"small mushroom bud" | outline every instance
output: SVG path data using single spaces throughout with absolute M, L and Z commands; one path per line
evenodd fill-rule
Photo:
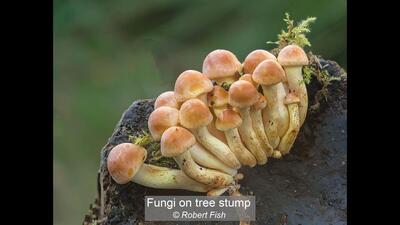
M 242 69 L 242 65 L 235 55 L 231 52 L 227 50 L 218 49 L 213 51 L 207 55 L 203 62 L 203 66 L 202 70 L 203 74 L 207 76 L 210 80 L 214 80 L 219 86 L 224 82 L 230 84 L 237 80 L 239 76 Z
M 198 165 L 192 158 L 190 149 L 196 144 L 196 140 L 192 133 L 184 128 L 175 126 L 169 128 L 164 132 L 160 142 L 162 155 L 166 157 L 173 157 L 181 169 L 190 177 L 197 181 L 212 187 L 222 187 L 230 185 L 234 182 L 233 177 L 227 174 L 214 170 L 205 168 Z
M 238 129 L 241 136 L 244 142 L 248 149 L 249 149 L 256 159 L 258 164 L 265 164 L 267 161 L 267 157 L 263 149 L 253 128 L 252 123 L 252 119 L 250 115 L 250 107 L 257 102 L 258 98 L 258 93 L 255 87 L 251 83 L 244 80 L 238 80 L 232 84 L 229 90 L 229 104 L 237 108 L 238 108 L 240 114 L 243 121 Z
M 154 105 L 154 109 L 156 109 L 162 106 L 168 106 L 174 108 L 179 109 L 180 105 L 176 100 L 173 91 L 166 91 L 159 95 L 155 101 Z
M 278 55 L 278 62 L 281 64 L 285 71 L 289 88 L 289 93 L 293 93 L 297 95 L 300 99 L 299 106 L 300 126 L 303 124 L 306 117 L 308 106 L 308 98 L 307 91 L 304 81 L 303 83 L 302 67 L 309 64 L 307 56 L 302 48 L 296 45 L 288 45 L 281 50 Z
M 148 127 L 152 136 L 155 141 L 160 141 L 162 135 L 165 130 L 172 126 L 175 126 L 179 124 L 179 110 L 175 108 L 173 108 L 166 106 L 161 106 L 153 111 L 150 115 L 148 121 Z
M 282 138 L 278 148 L 282 155 L 288 154 L 296 138 L 300 128 L 299 112 L 299 108 L 298 104 L 300 103 L 300 100 L 295 93 L 290 93 L 286 96 L 285 100 L 285 104 L 287 105 L 289 113 L 290 120 L 289 127 L 286 133 Z
M 268 157 L 275 156 L 277 156 L 273 154 L 274 151 L 269 141 L 265 132 L 262 115 L 262 109 L 263 109 L 267 106 L 267 102 L 265 97 L 261 94 L 258 93 L 258 100 L 252 107 L 251 105 L 250 115 L 252 119 L 252 122 L 253 128 L 259 140 L 262 147 L 265 151 Z
M 267 59 L 277 60 L 275 56 L 266 50 L 259 49 L 251 52 L 245 59 L 243 63 L 243 72 L 245 73 L 252 74 L 257 66 L 263 61 Z
M 225 109 L 217 118 L 215 124 L 216 128 L 224 132 L 230 148 L 242 165 L 247 165 L 251 167 L 255 166 L 257 162 L 254 156 L 250 152 L 243 144 L 240 137 L 237 127 L 238 127 L 242 124 L 242 120 L 238 113 L 230 109 Z
M 228 146 L 218 139 L 210 134 L 206 126 L 214 119 L 209 109 L 206 104 L 201 101 L 197 99 L 192 99 L 183 103 L 180 109 L 179 114 L 181 125 L 191 130 L 201 144 L 213 154 L 224 163 L 229 166 L 236 169 L 240 168 L 240 163 L 233 153 L 231 151 Z
M 266 133 L 272 147 L 275 149 L 279 143 L 280 139 L 286 132 L 288 128 L 289 124 L 289 117 L 288 113 L 287 108 L 284 103 L 284 99 L 286 94 L 285 89 L 282 83 L 285 81 L 285 73 L 283 69 L 275 60 L 267 59 L 259 64 L 254 71 L 252 75 L 253 80 L 262 86 L 263 92 L 267 100 L 267 109 L 269 113 L 269 123 L 266 130 Z
M 211 188 L 190 178 L 180 170 L 173 169 L 146 164 L 144 162 L 148 152 L 140 146 L 129 143 L 123 143 L 114 147 L 109 153 L 107 160 L 107 165 L 108 171 L 115 182 L 119 184 L 125 184 L 131 181 L 144 186 L 153 188 L 164 189 L 180 189 L 198 192 L 207 192 Z
M 194 70 L 187 70 L 179 75 L 175 83 L 174 92 L 175 97 L 177 102 L 181 103 L 187 100 L 197 98 L 207 104 L 207 93 L 212 91 L 213 87 L 212 83 L 206 76 L 199 72 Z

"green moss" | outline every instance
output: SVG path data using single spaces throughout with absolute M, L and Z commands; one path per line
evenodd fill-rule
M 221 87 L 225 89 L 227 91 L 229 91 L 229 89 L 232 84 L 232 83 L 223 82 L 221 85 Z
M 267 44 L 275 44 L 279 46 L 270 51 L 276 56 L 277 56 L 280 50 L 284 47 L 291 44 L 295 44 L 303 48 L 306 46 L 311 46 L 310 42 L 306 36 L 306 34 L 311 32 L 310 27 L 311 23 L 316 22 L 316 17 L 309 17 L 306 19 L 301 21 L 295 25 L 294 20 L 291 19 L 289 13 L 285 13 L 285 18 L 283 19 L 287 26 L 286 30 L 282 30 L 278 36 L 278 40 L 274 42 L 268 41 Z M 309 85 L 314 76 L 321 85 L 321 89 L 317 90 L 314 101 L 315 102 L 310 108 L 311 111 L 315 111 L 319 108 L 320 102 L 323 99 L 327 100 L 328 94 L 328 87 L 333 80 L 340 80 L 342 77 L 334 77 L 329 74 L 329 72 L 322 67 L 317 56 L 310 52 L 308 54 L 309 61 L 309 65 L 303 67 L 303 80 L 300 82 L 304 82 L 307 85 Z
M 178 169 L 178 165 L 176 163 L 173 158 L 166 157 L 162 156 L 160 148 L 160 143 L 154 140 L 148 131 L 146 131 L 142 130 L 142 131 L 135 135 L 131 135 L 129 136 L 129 140 L 134 144 L 140 145 L 140 146 L 144 147 L 147 151 L 147 158 L 145 162 L 153 165 L 166 167 L 171 168 Z
M 142 147 L 149 144 L 149 143 L 153 141 L 153 139 L 150 134 L 146 131 L 142 131 L 142 132 L 138 134 L 135 136 L 129 136 L 129 140 L 134 144 L 142 146 Z
M 282 30 L 280 34 L 278 36 L 278 40 L 273 42 L 268 40 L 267 44 L 274 44 L 278 45 L 278 48 L 281 49 L 286 46 L 291 44 L 295 44 L 301 47 L 310 46 L 311 46 L 311 44 L 305 34 L 310 32 L 310 24 L 316 21 L 316 17 L 308 17 L 307 19 L 300 21 L 295 27 L 294 22 L 294 20 L 291 20 L 289 13 L 285 13 L 285 18 L 283 19 L 287 26 L 287 30 Z

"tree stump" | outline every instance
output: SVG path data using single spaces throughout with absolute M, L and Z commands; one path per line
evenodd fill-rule
M 306 120 L 290 153 L 279 160 L 270 158 L 266 165 L 239 169 L 246 177 L 240 182 L 242 194 L 252 194 L 256 196 L 256 220 L 250 224 L 299 225 L 347 224 L 347 89 L 347 76 L 345 71 L 335 62 L 319 58 L 321 66 L 328 71 L 330 76 L 341 77 L 341 81 L 333 81 L 328 88 L 328 98 L 321 101 L 317 109 L 308 112 Z M 144 195 L 200 195 L 189 191 L 175 190 L 158 190 L 141 186 L 131 182 L 124 185 L 116 184 L 109 175 L 106 164 L 108 153 L 115 145 L 129 141 L 127 137 L 147 129 L 147 120 L 149 115 L 153 110 L 154 100 L 137 100 L 124 112 L 113 133 L 101 151 L 100 169 L 98 175 L 98 195 L 84 219 L 84 224 L 124 225 L 147 224 L 239 224 L 235 222 L 144 222 Z M 314 98 L 321 85 L 314 76 L 308 87 L 310 105 L 314 104 Z

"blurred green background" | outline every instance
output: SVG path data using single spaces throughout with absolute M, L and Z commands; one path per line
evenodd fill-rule
M 201 70 L 203 59 L 212 50 L 220 48 L 232 51 L 242 61 L 250 51 L 259 48 L 274 48 L 265 44 L 269 40 L 275 41 L 277 34 L 286 26 L 282 20 L 285 12 L 289 12 L 296 21 L 313 15 L 318 18 L 309 35 L 313 52 L 338 62 L 346 69 L 346 1 L 342 0 L 329 1 L 319 0 L 240 1 L 236 0 L 216 1 L 201 1 L 167 0 L 149 1 L 117 0 L 112 1 L 98 0 L 79 0 L 67 1 L 55 0 L 53 9 L 54 47 L 54 194 L 54 224 L 59 225 L 81 224 L 84 216 L 96 194 L 96 176 L 99 165 L 100 150 L 111 134 L 122 113 L 135 99 L 154 98 L 163 91 L 172 90 L 175 78 L 186 69 Z

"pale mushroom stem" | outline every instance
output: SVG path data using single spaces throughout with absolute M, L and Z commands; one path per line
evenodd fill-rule
M 306 117 L 308 106 L 308 96 L 306 86 L 303 80 L 304 79 L 302 75 L 302 69 L 301 65 L 296 67 L 284 67 L 286 74 L 288 82 L 290 88 L 293 93 L 297 94 L 300 100 L 299 105 L 299 111 L 300 127 L 303 124 Z
M 238 129 L 241 136 L 245 144 L 257 160 L 257 163 L 261 165 L 265 164 L 267 161 L 267 157 L 259 142 L 257 137 L 252 127 L 252 120 L 250 116 L 250 111 L 249 107 L 245 107 L 247 108 L 243 108 L 239 109 L 240 114 L 243 121 L 241 125 Z
M 196 129 L 192 129 L 192 132 L 195 136 L 198 141 L 207 149 L 225 164 L 235 169 L 236 169 L 240 168 L 241 164 L 240 163 L 234 154 L 227 145 L 215 137 L 211 135 L 206 127 L 201 127 Z
M 292 103 L 287 105 L 289 113 L 290 121 L 289 127 L 287 132 L 286 133 L 282 138 L 280 143 L 278 147 L 278 149 L 282 154 L 283 155 L 288 154 L 293 144 L 294 143 L 300 128 L 299 112 L 299 108 L 297 103 Z
M 237 174 L 237 170 L 232 168 L 228 166 L 223 163 L 212 154 L 205 149 L 200 145 L 197 143 L 191 147 L 190 151 L 191 155 L 195 162 L 202 166 L 204 166 L 208 168 L 218 170 L 233 176 Z
M 195 192 L 207 192 L 211 188 L 204 184 L 198 182 L 194 180 L 187 176 L 184 172 L 180 170 L 163 167 L 156 166 L 147 164 L 143 164 L 139 170 L 133 178 L 133 182 L 148 187 L 160 189 L 178 189 L 187 190 Z
M 252 121 L 253 128 L 260 141 L 260 143 L 263 149 L 267 155 L 269 157 L 273 156 L 273 149 L 269 142 L 269 141 L 266 135 L 263 123 L 261 110 L 250 110 L 250 114 Z
M 279 113 L 278 106 L 277 85 L 272 85 L 268 86 L 262 85 L 263 93 L 267 100 L 267 108 L 268 114 L 269 119 L 268 126 L 264 127 L 265 128 L 265 132 L 271 145 L 275 150 L 277 146 L 278 146 L 280 141 L 280 137 L 278 131 L 278 123 Z
M 234 153 L 239 160 L 241 164 L 253 167 L 257 164 L 257 160 L 255 158 L 250 152 L 243 144 L 240 138 L 240 135 L 237 128 L 233 128 L 225 131 L 224 132 L 230 148 Z
M 229 185 L 234 182 L 233 177 L 227 174 L 214 170 L 199 166 L 193 159 L 191 156 L 190 151 L 186 151 L 186 152 L 174 157 L 175 160 L 181 169 L 190 177 L 199 182 L 207 185 L 213 187 L 224 187 Z

